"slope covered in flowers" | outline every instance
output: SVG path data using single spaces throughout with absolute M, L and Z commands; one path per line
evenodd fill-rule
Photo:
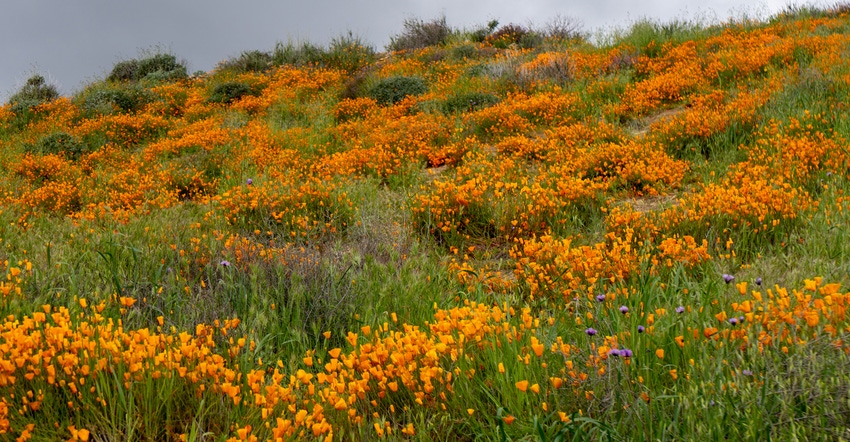
M 25 107 L 8 104 L 0 110 L 0 435 L 19 440 L 67 440 L 524 439 L 610 439 L 837 438 L 850 423 L 850 317 L 849 189 L 850 17 L 842 7 L 716 25 L 639 23 L 604 45 L 579 39 L 546 38 L 528 47 L 506 33 L 474 43 L 462 32 L 441 45 L 391 53 L 357 66 L 285 64 L 256 70 L 227 68 L 183 80 L 101 81 L 76 94 Z M 408 84 L 407 94 L 382 86 Z

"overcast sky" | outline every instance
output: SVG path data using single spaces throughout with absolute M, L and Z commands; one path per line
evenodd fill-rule
M 0 98 L 4 101 L 35 72 L 42 73 L 65 94 L 71 94 L 92 81 L 104 78 L 117 61 L 137 57 L 141 49 L 163 47 L 188 62 L 189 72 L 212 69 L 216 63 L 248 49 L 272 50 L 276 41 L 308 41 L 324 45 L 332 38 L 349 30 L 382 51 L 392 35 L 400 33 L 405 17 L 428 19 L 444 14 L 452 28 L 471 28 L 495 18 L 503 24 L 511 23 L 543 25 L 557 15 L 573 17 L 581 21 L 585 30 L 591 32 L 625 26 L 641 17 L 663 20 L 700 17 L 720 21 L 743 15 L 765 17 L 782 9 L 789 0 L 736 1 L 732 0 L 600 0 L 590 1 L 550 0 L 301 0 L 242 0 L 0 0 Z

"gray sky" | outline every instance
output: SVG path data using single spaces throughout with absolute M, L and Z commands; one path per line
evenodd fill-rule
M 350 30 L 381 51 L 391 36 L 400 32 L 404 18 L 416 17 L 428 20 L 444 13 L 451 27 L 471 28 L 495 18 L 503 24 L 511 23 L 543 25 L 557 15 L 573 17 L 581 21 L 588 32 L 627 26 L 630 22 L 644 17 L 660 20 L 702 17 L 711 20 L 722 20 L 743 15 L 764 17 L 782 9 L 789 0 L 734 1 L 730 0 L 597 0 L 593 1 L 545 0 L 396 0 L 318 0 L 314 1 L 232 0 L 0 0 L 0 99 L 4 101 L 35 72 L 42 73 L 65 94 L 71 94 L 92 81 L 104 78 L 116 62 L 138 56 L 140 50 L 159 46 L 188 61 L 189 72 L 212 69 L 216 63 L 248 49 L 271 50 L 277 41 L 308 41 L 324 45 L 332 38 Z

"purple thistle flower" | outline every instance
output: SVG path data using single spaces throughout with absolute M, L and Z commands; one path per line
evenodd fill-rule
M 611 349 L 608 353 L 609 356 L 620 356 L 621 354 L 620 350 L 616 349 Z
M 247 181 L 247 185 L 251 185 L 253 184 L 253 180 L 252 178 L 248 178 Z
M 587 328 L 585 331 L 587 335 L 592 336 L 596 335 L 598 331 L 593 328 Z
M 744 323 L 745 321 L 745 316 L 741 316 L 738 318 L 738 322 L 740 323 Z
M 680 314 L 685 312 L 685 308 L 682 306 L 678 306 L 675 311 Z
M 644 333 L 645 329 L 645 327 L 641 325 L 640 324 L 637 328 L 637 332 L 640 333 Z
M 629 308 L 626 306 L 624 305 L 620 307 L 619 310 L 622 314 L 625 314 L 629 312 Z
M 606 298 L 606 295 L 604 294 L 598 294 L 595 299 L 599 302 L 604 302 Z
M 759 277 L 755 280 L 755 284 L 758 286 L 761 286 L 763 282 L 763 279 L 760 277 Z
M 229 267 L 231 264 L 230 262 L 226 260 L 222 260 L 220 263 L 221 266 L 225 267 Z
M 729 318 L 728 322 L 732 325 L 734 326 L 735 325 L 738 323 L 738 319 L 735 317 L 731 317 L 733 318 Z
M 735 278 L 733 275 L 729 274 L 723 274 L 722 277 L 726 284 L 728 284 L 732 282 Z
M 620 356 L 624 358 L 629 358 L 633 356 L 633 352 L 629 349 L 625 348 L 620 350 Z

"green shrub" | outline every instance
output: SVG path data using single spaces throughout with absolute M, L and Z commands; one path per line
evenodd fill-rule
M 325 50 L 321 47 L 305 41 L 299 45 L 292 42 L 284 44 L 278 41 L 272 54 L 272 60 L 273 64 L 278 66 L 285 65 L 302 66 L 319 65 L 322 61 L 325 55 Z
M 72 159 L 76 159 L 89 150 L 86 144 L 74 136 L 62 131 L 59 131 L 42 137 L 33 145 L 29 146 L 28 151 L 41 154 L 52 154 L 63 155 Z
M 299 45 L 291 42 L 285 44 L 278 42 L 271 56 L 273 65 L 313 66 L 336 69 L 340 69 L 350 73 L 354 72 L 374 61 L 375 57 L 375 49 L 364 42 L 361 38 L 349 32 L 331 40 L 329 47 L 325 48 L 305 41 Z
M 133 85 L 125 87 L 112 87 L 108 84 L 104 84 L 92 88 L 85 93 L 80 108 L 86 113 L 104 114 L 105 115 L 116 113 L 132 113 L 138 111 L 145 105 L 153 100 L 152 94 L 146 89 L 137 85 Z
M 35 106 L 57 99 L 59 96 L 57 89 L 54 85 L 48 84 L 42 75 L 37 74 L 30 77 L 17 93 L 11 96 L 8 101 L 11 106 L 13 111 L 17 114 L 24 112 Z
M 445 15 L 430 21 L 426 22 L 420 19 L 414 18 L 410 18 L 405 20 L 403 25 L 404 29 L 402 33 L 392 37 L 387 49 L 391 51 L 397 51 L 418 49 L 430 46 L 442 45 L 452 33 L 451 28 L 447 25 Z
M 246 95 L 256 95 L 256 92 L 252 90 L 251 86 L 245 83 L 234 81 L 230 81 L 218 85 L 214 87 L 207 101 L 209 102 L 216 103 L 228 104 Z
M 238 57 L 229 59 L 221 63 L 217 66 L 217 70 L 226 70 L 240 73 L 253 72 L 264 72 L 273 66 L 273 53 L 256 50 L 242 52 Z
M 348 32 L 348 33 L 332 39 L 327 53 L 324 58 L 325 58 L 324 64 L 328 67 L 340 69 L 350 73 L 358 70 L 366 66 L 375 60 L 375 52 L 374 48 L 364 43 L 360 37 Z
M 470 35 L 470 39 L 474 42 L 479 43 L 484 42 L 495 30 L 499 24 L 498 20 L 493 19 L 484 26 L 480 26 L 473 30 Z
M 395 104 L 410 95 L 420 95 L 426 92 L 428 88 L 423 79 L 419 77 L 396 76 L 382 80 L 370 89 L 369 96 L 377 101 L 381 105 Z
M 445 113 L 464 112 L 491 106 L 499 102 L 499 98 L 489 93 L 475 91 L 453 95 L 444 101 L 441 106 L 441 110 Z
M 157 53 L 144 58 L 128 60 L 117 63 L 107 78 L 108 81 L 117 82 L 134 82 L 146 79 L 153 81 L 171 81 L 186 78 L 188 78 L 187 69 L 184 63 L 178 61 L 174 55 L 165 53 Z
M 489 36 L 486 40 L 495 47 L 502 49 L 507 48 L 514 44 L 524 48 L 532 48 L 538 46 L 542 41 L 542 36 L 535 32 L 523 26 L 515 24 L 508 24 L 500 28 Z

